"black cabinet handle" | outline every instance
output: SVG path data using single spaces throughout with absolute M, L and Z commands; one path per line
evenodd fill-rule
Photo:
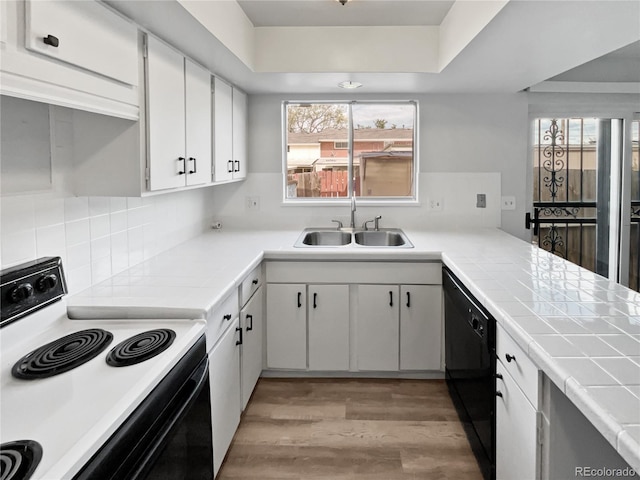
M 238 327 L 236 327 L 236 331 L 240 332 L 239 333 L 239 339 L 240 340 L 236 341 L 236 345 L 242 345 L 243 343 L 243 337 L 242 328 Z
M 252 279 L 252 283 L 253 285 L 257 285 L 259 281 L 257 278 L 253 280 Z
M 186 170 L 186 159 L 183 157 L 178 157 L 178 162 L 182 162 L 183 166 L 183 169 L 180 171 L 178 171 L 178 175 L 182 175 L 185 174 Z
M 499 373 L 496 373 L 495 376 L 496 379 L 503 379 L 503 375 Z
M 390 300 L 389 302 L 389 306 L 393 307 L 393 292 L 391 291 L 389 291 Z
M 314 309 L 317 308 L 317 293 L 314 293 L 313 296 L 313 307 Z
M 58 38 L 50 34 L 43 38 L 43 42 L 46 44 L 56 48 L 59 46 L 59 40 Z
M 410 292 L 407 292 L 407 300 L 406 307 L 409 308 L 410 308 Z
M 228 173 L 232 173 L 233 171 L 233 162 L 232 160 L 228 160 Z
M 251 314 L 247 314 L 246 317 L 247 320 L 249 320 L 249 326 L 247 326 L 246 331 L 250 331 L 253 330 L 253 317 Z
M 225 314 L 223 317 L 224 320 L 229 321 L 231 319 L 232 315 L 230 314 Z
M 516 360 L 516 357 L 507 353 L 505 356 L 506 359 L 508 363 L 509 363 Z
M 302 293 L 300 292 L 298 292 L 297 299 L 297 304 L 298 308 L 301 308 L 302 305 L 301 300 Z
M 234 163 L 236 166 L 237 164 L 237 168 L 234 168 L 233 172 L 240 172 L 240 162 L 239 160 L 235 160 Z
M 193 170 L 191 170 L 190 169 L 189 174 L 193 174 L 197 172 L 197 162 L 195 157 L 189 157 L 189 161 L 192 162 L 193 162 Z
M 496 396 L 499 397 L 503 397 L 503 396 L 502 392 L 498 391 L 496 391 Z

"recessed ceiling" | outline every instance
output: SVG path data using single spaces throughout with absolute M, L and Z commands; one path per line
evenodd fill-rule
M 418 1 L 414 0 L 351 0 L 345 6 L 334 0 L 300 0 L 296 1 L 286 0 L 238 0 L 238 3 L 255 27 L 328 26 L 428 26 L 439 25 L 455 2 L 451 0 Z

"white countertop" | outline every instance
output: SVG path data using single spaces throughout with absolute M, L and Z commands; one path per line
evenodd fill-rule
M 264 259 L 293 259 L 442 260 L 465 284 L 539 367 L 567 396 L 636 471 L 640 471 L 640 294 L 615 283 L 496 229 L 478 229 L 471 231 L 405 232 L 416 248 L 406 249 L 354 247 L 298 248 L 292 247 L 301 231 L 211 231 L 178 246 L 70 298 L 68 304 L 70 316 L 81 316 L 88 309 L 104 318 L 142 318 L 162 312 L 162 318 L 207 318 L 215 306 L 240 284 L 244 277 Z

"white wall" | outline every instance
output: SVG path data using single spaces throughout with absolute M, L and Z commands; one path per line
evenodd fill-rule
M 44 256 L 61 256 L 71 293 L 76 292 L 101 281 L 203 232 L 210 223 L 211 211 L 210 188 L 143 198 L 105 197 L 75 197 L 69 188 L 69 176 L 65 174 L 73 165 L 72 151 L 73 133 L 71 119 L 74 111 L 52 106 L 52 144 L 51 148 L 52 180 L 50 188 L 44 191 L 0 196 L 0 264 L 3 268 Z M 11 161 L 4 156 L 3 162 Z
M 528 136 L 529 132 L 527 94 L 485 95 L 459 94 L 434 95 L 424 94 L 410 98 L 419 102 L 419 158 L 420 166 L 419 187 L 420 205 L 393 207 L 358 207 L 358 223 L 379 214 L 383 215 L 382 225 L 419 228 L 474 226 L 501 226 L 505 231 L 526 239 L 530 233 L 524 229 L 524 215 L 526 208 Z M 216 187 L 214 193 L 215 216 L 226 225 L 237 227 L 294 227 L 329 225 L 332 218 L 348 219 L 348 206 L 282 206 L 282 130 L 281 105 L 283 100 L 337 100 L 346 98 L 342 96 L 327 97 L 264 95 L 251 95 L 249 99 L 249 174 L 246 182 Z M 516 196 L 516 211 L 500 211 L 499 200 L 501 195 Z M 427 209 L 426 200 L 431 197 L 443 199 L 443 212 L 434 212 Z M 260 210 L 247 210 L 245 200 L 248 195 L 260 197 Z M 487 193 L 487 209 L 475 208 L 476 193 Z M 374 96 L 358 95 L 357 99 L 380 99 L 379 95 Z M 403 96 L 387 95 L 384 99 L 410 99 Z

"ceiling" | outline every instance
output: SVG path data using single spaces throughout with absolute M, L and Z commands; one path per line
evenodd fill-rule
M 640 3 L 635 0 L 465 0 L 449 1 L 415 0 L 353 0 L 343 6 L 335 0 L 102 0 L 219 75 L 250 93 L 323 94 L 343 94 L 337 84 L 345 80 L 364 83 L 359 93 L 494 92 L 517 92 L 553 79 L 552 84 L 574 82 L 623 82 L 628 90 L 640 93 Z M 429 55 L 437 57 L 425 68 Z M 445 26 L 453 33 L 447 38 Z M 443 51 L 450 49 L 445 62 Z M 369 69 L 367 61 L 376 66 Z
M 316 0 L 237 0 L 240 6 L 255 27 L 328 26 L 391 26 L 440 25 L 453 4 L 453 0 L 438 1 L 394 0 L 353 0 L 342 6 L 338 1 Z

